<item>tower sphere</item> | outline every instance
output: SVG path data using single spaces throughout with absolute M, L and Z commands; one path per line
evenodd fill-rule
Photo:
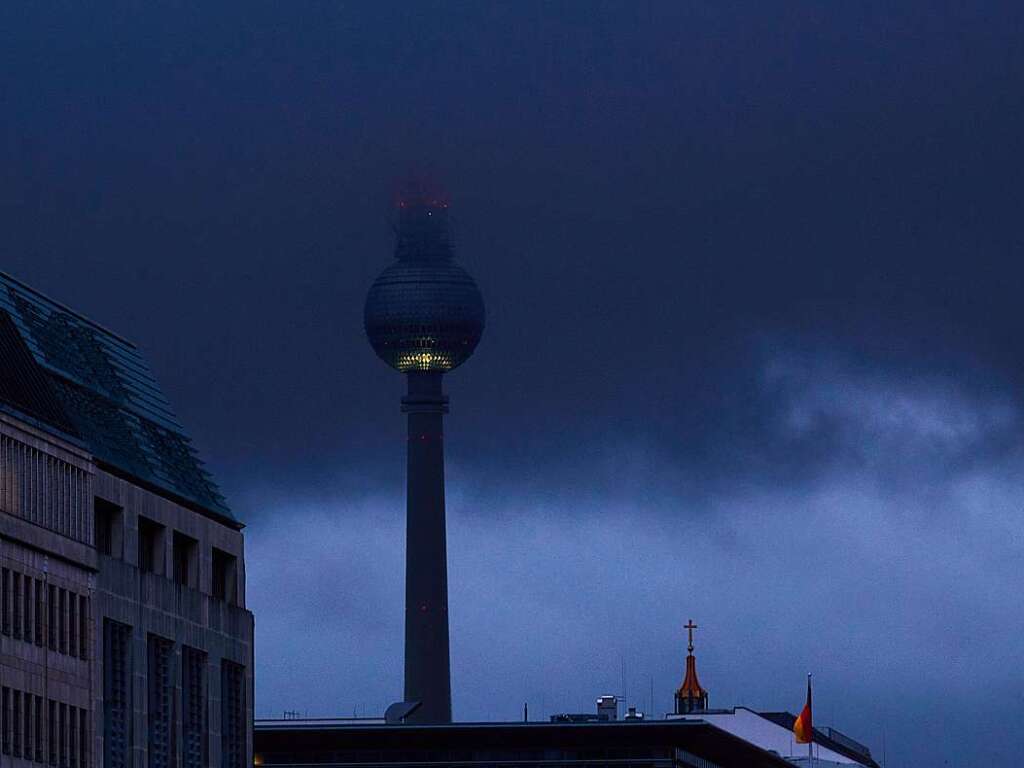
M 379 357 L 399 372 L 418 371 L 446 372 L 458 366 L 471 356 L 481 338 L 485 322 L 485 312 L 482 297 L 472 277 L 454 262 L 448 231 L 448 203 L 423 196 L 411 196 L 399 202 L 395 254 L 397 261 L 382 272 L 370 288 L 364 310 L 364 325 L 369 341 Z

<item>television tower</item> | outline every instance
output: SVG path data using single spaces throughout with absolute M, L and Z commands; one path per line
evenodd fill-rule
M 407 377 L 408 393 L 401 401 L 401 409 L 408 417 L 405 642 L 404 698 L 408 715 L 402 722 L 428 724 L 451 723 L 451 700 L 444 479 L 443 417 L 448 411 L 448 399 L 442 388 L 442 376 L 470 358 L 481 337 L 486 319 L 482 297 L 472 277 L 454 262 L 448 226 L 448 205 L 446 200 L 418 189 L 403 196 L 398 203 L 395 256 L 398 260 L 381 273 L 369 290 L 364 311 L 365 330 L 376 355 Z

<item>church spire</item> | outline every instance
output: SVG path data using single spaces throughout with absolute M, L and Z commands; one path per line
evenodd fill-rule
M 700 686 L 697 675 L 695 658 L 693 654 L 693 631 L 699 627 L 690 619 L 684 627 L 688 632 L 688 653 L 686 660 L 685 676 L 682 684 L 675 694 L 675 706 L 676 714 L 683 714 L 704 711 L 708 708 L 708 692 Z

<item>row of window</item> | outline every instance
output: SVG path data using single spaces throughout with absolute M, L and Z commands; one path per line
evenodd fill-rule
M 179 531 L 172 531 L 170 538 L 172 561 L 170 574 L 165 573 L 165 556 L 168 539 L 166 526 L 140 515 L 138 516 L 137 563 L 139 570 L 171 577 L 176 583 L 198 590 L 198 563 L 199 541 Z M 94 507 L 94 539 L 97 549 L 101 554 L 119 559 L 124 557 L 124 517 L 122 507 L 96 497 Z M 237 559 L 232 555 L 213 546 L 211 553 L 210 595 L 235 604 L 237 592 Z
M 89 768 L 89 740 L 88 710 L 4 686 L 0 695 L 0 751 L 5 755 L 61 768 Z
M 91 493 L 89 473 L 71 464 L 5 435 L 0 435 L 0 507 L 5 511 L 84 543 L 88 543 L 89 530 L 87 522 L 88 504 Z
M 45 644 L 51 651 L 84 659 L 88 658 L 89 597 L 4 567 L 0 576 L 0 630 L 3 634 L 41 647 Z
M 100 498 L 93 498 L 93 525 L 91 531 L 88 524 L 88 503 L 92 495 L 89 473 L 69 463 L 5 435 L 0 435 L 0 509 L 84 543 L 93 543 L 102 554 L 122 558 L 124 536 L 123 509 Z M 171 576 L 177 583 L 198 589 L 197 540 L 177 531 L 173 533 L 173 574 L 164 573 L 163 559 L 166 534 L 164 525 L 139 516 L 138 566 L 141 570 Z M 237 581 L 236 557 L 213 547 L 210 594 L 220 599 L 236 603 Z
M 182 738 L 181 765 L 185 768 L 205 768 L 208 764 L 207 654 L 201 650 L 181 645 L 179 672 L 174 641 L 151 634 L 147 637 L 146 670 L 147 702 L 147 746 L 150 768 L 169 768 L 178 764 L 174 731 L 175 694 L 180 695 Z M 106 618 L 103 626 L 104 658 L 104 767 L 109 768 L 129 768 L 132 745 L 131 711 L 133 671 L 132 644 L 132 627 Z M 245 678 L 244 667 L 221 659 L 221 768 L 243 768 L 246 753 Z

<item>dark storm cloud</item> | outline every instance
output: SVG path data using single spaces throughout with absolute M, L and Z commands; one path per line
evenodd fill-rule
M 1020 556 L 1021 322 L 1024 18 L 1018 3 L 582 3 L 148 4 L 6 3 L 0 11 L 0 214 L 5 269 L 139 342 L 248 528 L 250 596 L 258 611 L 260 709 L 378 707 L 399 689 L 402 449 L 401 381 L 374 358 L 361 331 L 364 291 L 389 259 L 388 203 L 395 181 L 411 170 L 434 175 L 452 194 L 460 258 L 479 280 L 488 308 L 488 330 L 474 359 L 448 379 L 455 691 L 461 717 L 513 716 L 525 696 L 545 710 L 583 706 L 601 689 L 618 687 L 623 654 L 639 691 L 654 674 L 663 708 L 679 662 L 674 628 L 691 612 L 709 625 L 702 658 L 716 702 L 796 707 L 805 666 L 832 676 L 835 721 L 876 744 L 885 715 L 899 714 L 904 741 L 891 765 L 936 762 L 947 748 L 988 766 L 1013 764 L 998 748 L 1013 736 L 965 727 L 956 745 L 932 737 L 967 710 L 1001 706 L 1019 715 L 1020 610 L 1014 597 Z M 979 683 L 971 656 L 988 661 Z
M 450 544 L 455 711 L 460 718 L 516 718 L 523 700 L 542 713 L 590 708 L 597 693 L 624 691 L 634 705 L 666 711 L 683 662 L 680 624 L 689 614 L 701 617 L 701 676 L 717 704 L 789 709 L 799 705 L 801 672 L 812 668 L 819 679 L 816 716 L 880 747 L 885 739 L 890 765 L 919 765 L 937 753 L 966 764 L 1012 765 L 1013 723 L 994 724 L 980 714 L 989 706 L 1018 707 L 1021 675 L 1015 671 L 1024 616 L 1015 608 L 1024 538 L 1018 517 L 1024 456 L 1010 454 L 984 464 L 948 462 L 1018 424 L 1020 411 L 1004 400 L 964 397 L 950 381 L 889 380 L 838 365 L 836 374 L 807 376 L 815 365 L 786 354 L 761 368 L 764 389 L 786 389 L 786 403 L 774 421 L 779 438 L 798 438 L 828 421 L 839 460 L 812 480 L 779 487 L 743 483 L 699 497 L 679 491 L 677 460 L 634 444 L 619 446 L 616 481 L 567 488 L 560 478 L 546 487 L 496 487 L 493 479 L 460 465 L 452 468 Z M 264 683 L 279 694 L 265 712 L 285 707 L 344 713 L 396 697 L 401 683 L 397 646 L 402 613 L 398 596 L 402 495 L 364 498 L 347 490 L 313 501 L 271 499 L 280 516 L 253 524 L 249 557 L 261 564 L 249 584 L 268 644 L 258 650 Z M 306 600 L 325 579 L 316 569 L 275 567 L 284 540 L 331 563 L 327 578 L 346 594 Z M 275 660 L 294 640 L 294 627 L 310 627 L 303 640 L 322 652 L 282 665 Z M 302 682 L 326 671 L 338 685 L 311 692 Z M 961 726 L 951 733 L 938 724 L 954 718 Z M 322 608 L 337 604 L 326 624 Z M 972 728 L 984 738 L 964 738 Z

